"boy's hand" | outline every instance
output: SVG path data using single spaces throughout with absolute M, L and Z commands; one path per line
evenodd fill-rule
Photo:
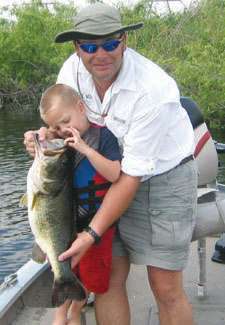
M 24 133 L 24 144 L 26 149 L 29 154 L 33 157 L 35 156 L 34 135 L 34 133 L 38 133 L 39 135 L 39 140 L 42 141 L 46 140 L 47 139 L 53 139 L 56 135 L 54 132 L 49 129 L 46 128 L 46 127 L 42 127 L 38 130 L 34 130 L 36 131 L 30 130 Z
M 78 151 L 86 156 L 90 148 L 81 137 L 79 131 L 74 128 L 70 127 L 69 129 L 68 127 L 68 132 L 70 132 L 72 136 L 65 139 L 64 143 L 70 147 Z

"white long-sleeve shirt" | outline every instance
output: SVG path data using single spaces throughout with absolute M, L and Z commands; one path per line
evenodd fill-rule
M 193 153 L 194 147 L 194 135 L 192 125 L 186 112 L 182 107 L 180 103 L 180 93 L 174 80 L 157 65 L 128 47 L 124 54 L 123 64 L 120 72 L 116 80 L 106 92 L 102 102 L 101 102 L 97 93 L 91 76 L 84 66 L 82 62 L 75 53 L 68 58 L 63 65 L 58 76 L 57 83 L 63 83 L 72 87 L 78 91 L 77 75 L 82 96 L 87 106 L 87 112 L 88 118 L 91 122 L 102 125 L 106 125 L 114 134 L 118 139 L 123 148 L 122 171 L 127 174 L 133 176 L 141 176 L 143 181 L 153 176 L 169 170 L 179 164 L 182 159 Z M 102 114 L 108 110 L 108 114 L 103 120 L 95 112 Z

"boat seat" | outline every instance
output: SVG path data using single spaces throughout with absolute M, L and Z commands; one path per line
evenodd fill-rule
M 200 125 L 204 123 L 204 118 L 202 113 L 200 109 L 196 103 L 191 99 L 187 97 L 181 97 L 180 99 L 182 106 L 187 112 L 192 124 L 193 128 L 195 129 Z
M 218 157 L 215 145 L 210 132 L 204 120 L 203 114 L 198 106 L 195 101 L 188 97 L 181 97 L 180 101 L 182 106 L 187 112 L 191 122 L 194 130 L 195 142 L 195 148 L 194 155 L 197 162 L 198 170 L 198 186 L 206 186 L 211 183 L 215 182 L 218 172 Z

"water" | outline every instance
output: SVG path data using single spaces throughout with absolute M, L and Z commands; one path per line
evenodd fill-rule
M 39 128 L 41 123 L 37 114 L 30 114 L 27 112 L 22 114 L 8 113 L 0 112 L 0 283 L 5 276 L 16 271 L 20 267 L 30 258 L 30 255 L 33 239 L 28 222 L 26 208 L 19 207 L 19 200 L 26 190 L 26 176 L 32 160 L 25 151 L 23 143 L 23 135 L 26 130 Z M 221 166 L 219 170 L 218 181 L 225 183 L 225 155 L 220 155 Z M 225 139 L 218 135 L 215 139 L 220 142 L 225 142 Z
M 40 126 L 40 121 L 37 115 L 26 113 L 21 114 L 7 113 L 0 112 L 0 283 L 6 275 L 14 272 L 30 258 L 30 250 L 32 243 L 32 236 L 28 222 L 26 208 L 19 207 L 19 200 L 26 190 L 26 175 L 32 161 L 24 149 L 23 140 L 23 134 L 28 129 L 35 129 Z

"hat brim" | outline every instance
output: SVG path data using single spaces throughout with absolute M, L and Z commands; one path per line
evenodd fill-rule
M 137 24 L 125 26 L 119 29 L 118 29 L 106 34 L 105 33 L 97 34 L 88 33 L 76 31 L 74 30 L 70 30 L 57 34 L 55 38 L 55 42 L 58 43 L 62 43 L 70 41 L 72 41 L 80 39 L 95 39 L 99 38 L 106 37 L 113 35 L 117 33 L 120 33 L 133 30 L 136 30 L 143 27 L 143 23 L 137 23 Z

